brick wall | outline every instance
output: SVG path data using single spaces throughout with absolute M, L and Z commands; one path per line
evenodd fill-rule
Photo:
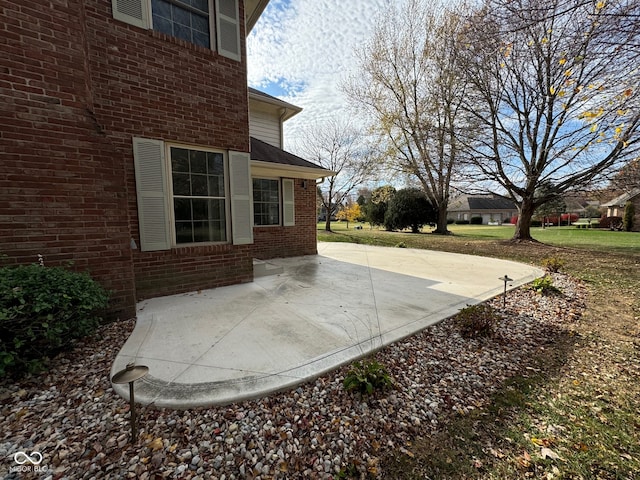
M 131 259 L 124 163 L 108 136 L 96 121 L 94 104 L 87 80 L 84 12 L 81 1 L 53 0 L 45 2 L 26 2 L 19 0 L 3 0 L 0 12 L 0 115 L 0 254 L 6 254 L 5 263 L 34 263 L 39 253 L 44 256 L 46 265 L 53 266 L 73 261 L 72 269 L 87 271 L 107 289 L 112 290 L 111 311 L 113 316 L 127 317 L 133 315 L 135 302 Z
M 246 82 L 246 58 L 240 63 L 220 56 L 214 51 L 114 20 L 108 0 L 52 0 L 45 2 L 2 0 L 0 19 L 2 55 L 0 59 L 0 185 L 0 253 L 8 255 L 7 263 L 35 262 L 40 252 L 49 266 L 73 260 L 75 269 L 87 270 L 113 293 L 112 314 L 120 316 L 134 315 L 136 298 L 180 292 L 251 280 L 252 273 L 250 246 L 206 246 L 179 248 L 161 252 L 145 252 L 130 249 L 131 238 L 140 246 L 131 137 L 138 136 L 216 148 L 248 151 L 248 116 Z
M 145 30 L 114 20 L 111 16 L 111 2 L 93 0 L 87 3 L 87 23 L 89 32 L 91 80 L 96 103 L 96 117 L 125 160 L 127 184 L 130 192 L 128 209 L 132 237 L 140 246 L 131 137 L 136 136 L 226 150 L 248 151 L 249 145 L 246 57 L 240 63 L 219 55 L 214 51 L 150 30 Z M 247 246 L 212 245 L 193 247 L 179 247 L 157 252 L 133 251 L 137 299 L 252 281 L 252 259 Z M 241 7 L 240 16 L 245 16 Z
M 316 192 L 314 179 L 306 180 L 307 188 L 302 188 L 302 179 L 294 179 L 295 226 L 284 227 L 282 226 L 254 227 L 254 235 L 253 256 L 260 259 L 264 259 L 293 256 L 310 255 L 317 253 L 317 231 Z

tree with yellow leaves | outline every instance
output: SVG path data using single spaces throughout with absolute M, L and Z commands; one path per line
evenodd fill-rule
M 466 144 L 472 147 L 479 185 L 507 193 L 519 206 L 519 218 L 513 240 L 531 240 L 530 225 L 532 214 L 544 203 L 567 192 L 596 184 L 622 163 L 637 155 L 640 143 L 640 2 L 635 0 L 486 0 L 483 6 L 471 16 L 461 51 L 461 66 L 471 83 L 465 107 L 479 122 L 481 137 L 467 138 Z M 541 185 L 554 185 L 547 195 L 539 195 Z
M 336 216 L 337 220 L 343 220 L 347 222 L 347 228 L 349 228 L 349 222 L 354 222 L 360 219 L 363 215 L 360 205 L 357 203 L 350 203 L 350 204 L 343 206 L 338 212 Z

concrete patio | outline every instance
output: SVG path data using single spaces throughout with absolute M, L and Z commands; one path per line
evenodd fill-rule
M 264 395 L 294 386 L 414 333 L 455 314 L 463 307 L 481 302 L 502 293 L 504 274 L 512 279 L 507 288 L 514 288 L 543 275 L 543 270 L 532 266 L 504 260 L 423 250 L 378 247 L 341 243 L 318 243 L 319 255 L 271 260 L 260 267 L 270 274 L 258 277 L 251 283 L 146 300 L 139 303 L 135 329 L 119 353 L 112 367 L 111 376 L 131 362 L 149 367 L 149 374 L 135 383 L 135 398 L 141 403 L 183 409 L 197 406 L 226 404 Z M 128 399 L 128 385 L 113 385 L 117 393 Z

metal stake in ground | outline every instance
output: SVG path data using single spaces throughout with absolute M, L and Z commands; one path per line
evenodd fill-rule
M 503 302 L 503 308 L 507 307 L 506 306 L 506 301 L 507 283 L 514 280 L 510 278 L 506 275 L 503 277 L 501 277 L 498 279 L 504 281 L 504 285 Z
M 137 367 L 134 363 L 129 363 L 124 370 L 119 371 L 112 377 L 111 382 L 117 384 L 122 384 L 129 383 L 130 407 L 131 442 L 133 445 L 137 438 L 135 409 L 134 390 L 134 381 L 143 377 L 148 373 L 149 369 L 147 366 L 138 365 Z

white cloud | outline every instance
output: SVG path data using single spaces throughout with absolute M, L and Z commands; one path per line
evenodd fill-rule
M 285 124 L 285 142 L 287 149 L 295 145 L 305 126 L 338 114 L 345 114 L 346 101 L 339 87 L 340 82 L 353 72 L 356 65 L 354 51 L 371 37 L 376 18 L 386 9 L 389 0 L 276 0 L 272 0 L 248 38 L 248 65 L 249 85 L 267 92 L 303 108 L 303 111 Z

